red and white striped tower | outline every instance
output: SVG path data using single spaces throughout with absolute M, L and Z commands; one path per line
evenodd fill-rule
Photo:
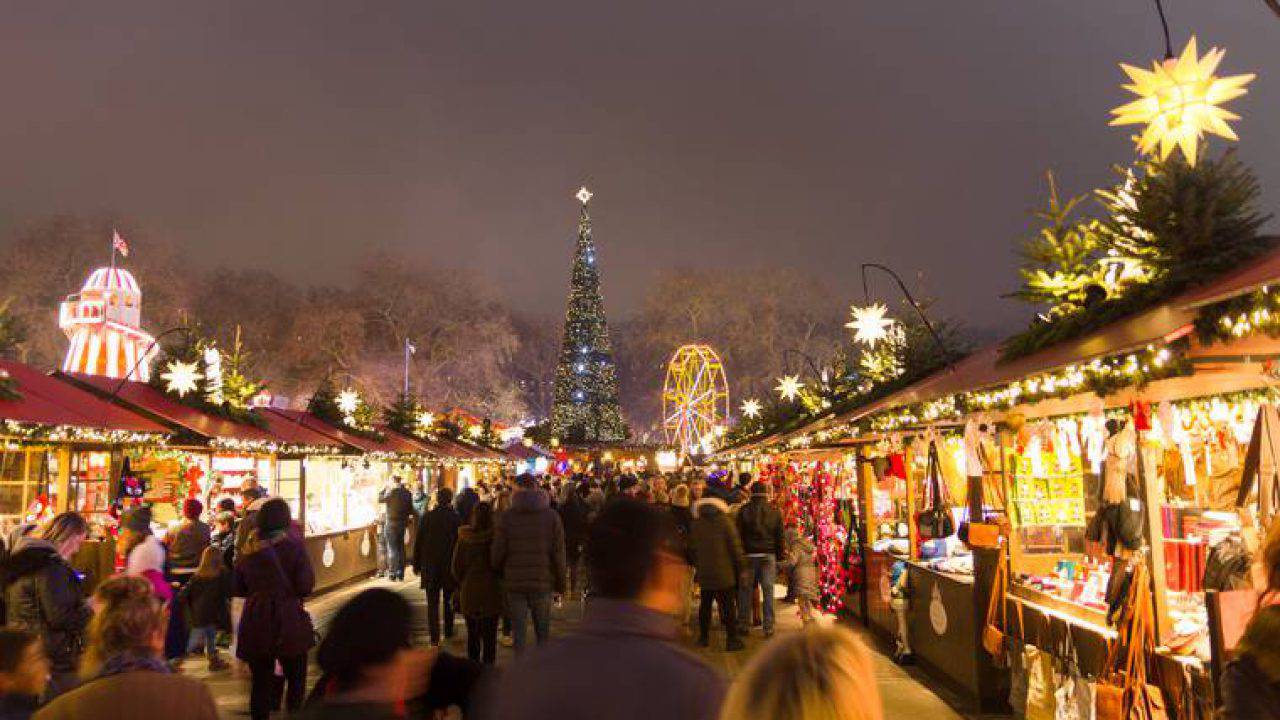
M 141 290 L 133 274 L 114 265 L 93 270 L 78 294 L 69 295 L 60 306 L 60 326 L 69 338 L 70 344 L 62 368 L 64 372 L 123 378 L 128 374 L 130 380 L 149 381 L 151 364 L 156 354 L 153 336 L 143 331 L 140 324 Z

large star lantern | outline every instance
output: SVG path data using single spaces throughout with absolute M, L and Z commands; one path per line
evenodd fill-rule
M 753 399 L 748 399 L 742 403 L 740 409 L 744 416 L 748 418 L 756 418 L 760 415 L 762 407 L 760 401 Z
M 800 381 L 798 376 L 793 375 L 780 378 L 778 386 L 775 389 L 784 400 L 792 401 L 796 399 L 803 387 L 803 383 Z
M 894 321 L 886 317 L 888 309 L 885 305 L 878 303 L 865 307 L 851 307 L 853 319 L 845 326 L 855 331 L 855 340 L 869 347 L 873 347 L 879 342 L 887 337 L 889 329 L 893 326 Z
M 1138 99 L 1113 110 L 1112 126 L 1145 124 L 1146 128 L 1137 139 L 1139 151 L 1166 159 L 1176 147 L 1180 149 L 1189 164 L 1196 164 L 1198 144 L 1206 132 L 1231 140 L 1239 139 L 1226 121 L 1240 119 L 1237 115 L 1219 106 L 1246 94 L 1245 86 L 1257 76 L 1253 73 L 1220 78 L 1214 74 L 1226 52 L 1214 47 L 1202 57 L 1198 56 L 1196 39 L 1192 36 L 1180 56 L 1155 63 L 1150 71 L 1125 64 L 1120 66 L 1133 82 L 1123 87 L 1137 95 Z
M 433 413 L 428 411 L 422 411 L 417 414 L 416 420 L 419 430 L 423 432 L 429 431 L 435 423 L 435 417 Z
M 196 391 L 198 383 L 202 376 L 199 372 L 197 363 L 174 360 L 169 363 L 166 372 L 160 376 L 166 383 L 166 392 L 175 393 L 182 398 L 187 394 Z
M 355 414 L 359 408 L 360 400 L 358 393 L 354 390 L 349 388 L 339 393 L 336 398 L 336 405 L 338 409 L 343 415 L 347 423 L 350 424 Z

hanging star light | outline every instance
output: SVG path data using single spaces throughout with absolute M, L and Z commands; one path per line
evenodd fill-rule
M 575 195 L 581 204 L 586 205 L 588 204 L 593 194 L 583 185 Z
M 359 407 L 360 398 L 358 394 L 355 390 L 348 388 L 339 393 L 336 399 L 336 406 L 346 417 L 350 418 L 355 414 Z
M 888 309 L 885 305 L 878 303 L 865 307 L 852 306 L 853 319 L 845 326 L 855 331 L 855 340 L 869 347 L 873 347 L 880 341 L 887 337 L 889 329 L 894 325 L 894 321 L 886 316 Z
M 468 435 L 472 438 L 480 438 L 483 433 L 483 428 L 479 425 L 471 425 L 468 429 Z
M 1206 131 L 1233 141 L 1239 138 L 1226 121 L 1240 119 L 1238 115 L 1219 107 L 1224 103 L 1246 94 L 1245 86 L 1257 76 L 1253 73 L 1220 78 L 1214 74 L 1226 51 L 1214 47 L 1202 57 L 1198 56 L 1196 39 L 1192 37 L 1179 57 L 1154 63 L 1151 71 L 1125 64 L 1120 66 L 1133 82 L 1122 87 L 1138 95 L 1138 99 L 1113 110 L 1112 126 L 1144 124 L 1148 127 L 1136 141 L 1141 152 L 1153 156 L 1158 149 L 1161 160 L 1168 158 L 1175 147 L 1180 148 L 1189 165 L 1196 164 L 1198 144 Z
M 417 414 L 416 421 L 418 426 L 421 431 L 427 431 L 434 425 L 435 419 L 434 414 L 428 411 L 423 411 Z
M 791 376 L 785 376 L 779 379 L 779 384 L 775 389 L 783 399 L 790 401 L 795 400 L 803 387 L 803 383 L 801 383 L 798 376 L 793 375 Z
M 196 391 L 198 382 L 202 377 L 198 370 L 198 365 L 194 362 L 185 362 L 174 360 L 167 365 L 167 371 L 160 376 L 166 383 L 166 390 L 171 393 L 175 393 L 180 397 L 184 397 L 188 393 Z
M 762 407 L 761 403 L 755 399 L 748 399 L 742 403 L 740 409 L 744 416 L 750 418 L 755 418 L 760 415 Z

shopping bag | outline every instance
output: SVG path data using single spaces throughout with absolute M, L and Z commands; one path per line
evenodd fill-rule
M 1008 647 L 1005 655 L 1008 659 L 1010 674 L 1009 704 L 1015 716 L 1022 716 L 1026 712 L 1028 695 L 1028 675 L 1026 663 L 1025 646 L 1019 638 L 1007 637 Z
M 1080 669 L 1078 654 L 1075 647 L 1071 626 L 1065 628 L 1063 640 L 1060 646 L 1060 662 L 1056 679 L 1055 702 L 1055 720 L 1094 720 L 1095 711 L 1093 687 L 1084 677 Z
M 1024 651 L 1024 664 L 1026 668 L 1027 684 L 1027 695 L 1025 713 L 1026 720 L 1055 720 L 1056 710 L 1053 658 L 1051 654 L 1033 645 L 1027 645 Z

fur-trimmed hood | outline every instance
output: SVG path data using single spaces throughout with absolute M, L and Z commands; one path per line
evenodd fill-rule
M 39 572 L 47 568 L 64 562 L 53 545 L 44 540 L 36 538 L 25 538 L 19 550 L 8 558 L 0 572 L 0 582 L 7 585 L 19 578 Z
M 723 500 L 713 497 L 704 497 L 693 504 L 693 516 L 697 518 L 714 515 L 718 513 L 726 515 L 729 511 L 729 507 Z

